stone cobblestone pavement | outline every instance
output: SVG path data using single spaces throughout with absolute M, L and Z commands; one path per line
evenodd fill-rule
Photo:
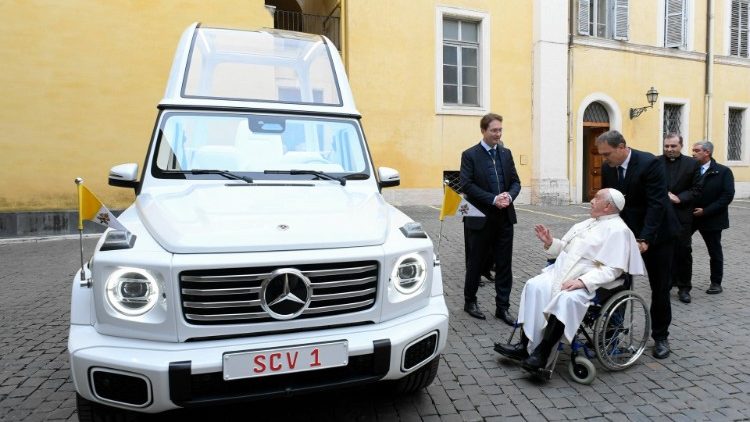
M 649 347 L 639 362 L 624 372 L 611 373 L 600 369 L 596 380 L 588 387 L 573 382 L 567 372 L 568 352 L 561 354 L 551 381 L 544 383 L 530 378 L 514 363 L 500 358 L 492 349 L 493 342 L 509 337 L 510 328 L 491 316 L 494 312 L 494 290 L 490 284 L 480 290 L 480 306 L 489 317 L 485 322 L 473 319 L 463 312 L 462 292 L 464 268 L 463 237 L 460 219 L 448 218 L 442 228 L 441 257 L 446 298 L 451 313 L 450 334 L 435 383 L 420 393 L 398 398 L 381 389 L 371 388 L 274 400 L 257 403 L 175 412 L 148 420 L 336 420 L 355 421 L 594 420 L 660 420 L 677 421 L 700 420 L 750 420 L 750 314 L 747 281 L 750 270 L 750 200 L 735 200 L 729 211 L 732 228 L 724 232 L 725 262 L 724 294 L 708 296 L 708 258 L 701 237 L 694 236 L 694 276 L 693 303 L 683 305 L 672 292 L 673 320 L 670 332 L 671 356 L 662 362 L 651 357 Z M 47 241 L 0 241 L 0 421 L 77 420 L 74 388 L 70 379 L 66 346 L 68 327 L 70 284 L 79 262 L 78 239 L 61 238 Z M 517 310 L 518 296 L 525 280 L 538 273 L 544 261 L 544 253 L 533 234 L 533 223 L 545 223 L 557 236 L 588 215 L 587 205 L 548 207 L 519 205 L 514 247 L 512 313 Z M 435 240 L 439 231 L 438 210 L 430 206 L 401 207 L 424 226 Z M 635 289 L 647 299 L 650 295 L 646 278 L 638 277 Z M 87 237 L 84 247 L 89 255 L 97 239 Z

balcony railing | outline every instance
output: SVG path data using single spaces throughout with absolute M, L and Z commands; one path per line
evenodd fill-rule
M 281 29 L 290 30 L 327 36 L 332 42 L 340 51 L 340 18 L 332 16 L 324 16 L 305 14 L 298 12 L 276 10 L 274 16 L 274 28 Z

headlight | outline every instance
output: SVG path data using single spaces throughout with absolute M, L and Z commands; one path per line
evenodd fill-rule
M 121 268 L 112 273 L 107 280 L 106 285 L 106 296 L 108 301 L 111 306 L 121 313 L 127 316 L 136 316 L 144 314 L 153 308 L 157 301 L 159 296 L 159 287 L 154 277 L 146 271 L 135 268 Z
M 404 294 L 410 294 L 420 289 L 426 278 L 426 264 L 424 260 L 419 254 L 415 253 L 401 256 L 395 265 L 391 276 L 391 280 L 398 291 Z

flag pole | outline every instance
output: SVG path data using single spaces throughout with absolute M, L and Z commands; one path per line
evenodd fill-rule
M 440 218 L 440 226 L 438 238 L 437 253 L 437 254 L 439 258 L 440 254 L 442 239 L 443 235 L 442 234 L 443 228 L 444 218 Z M 445 202 L 445 188 L 448 183 L 448 179 L 444 179 L 443 181 L 444 197 L 444 204 Z M 443 211 L 441 206 L 441 217 L 445 217 L 442 215 Z
M 83 179 L 79 177 L 74 180 L 77 186 L 78 198 L 79 207 L 78 208 L 78 226 L 79 234 L 80 256 L 81 267 L 80 278 L 81 282 L 85 280 L 84 258 L 83 255 L 83 244 L 82 237 L 83 227 L 83 223 L 81 214 L 82 210 L 82 187 Z
M 437 255 L 440 256 L 440 251 L 442 239 L 443 235 L 442 236 L 443 226 L 444 221 L 442 219 L 440 222 L 439 236 L 438 239 Z

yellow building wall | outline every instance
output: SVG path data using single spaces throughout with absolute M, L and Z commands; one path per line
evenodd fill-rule
M 689 103 L 688 137 L 685 141 L 685 150 L 693 143 L 703 139 L 705 114 L 704 93 L 705 63 L 701 61 L 576 46 L 573 51 L 573 75 L 572 108 L 573 136 L 576 136 L 575 125 L 581 118 L 577 112 L 585 98 L 595 93 L 601 93 L 613 98 L 621 112 L 622 132 L 629 146 L 661 155 L 662 114 L 661 105 L 666 98 L 685 100 Z M 715 156 L 720 163 L 725 163 L 727 141 L 725 108 L 727 102 L 750 104 L 750 90 L 737 88 L 745 86 L 750 75 L 750 67 L 715 65 L 714 70 L 712 130 L 710 137 L 715 146 Z M 629 119 L 629 109 L 648 105 L 645 94 L 652 85 L 659 91 L 659 99 L 654 106 L 633 120 Z M 734 166 L 733 170 L 736 180 L 748 180 L 750 169 L 746 166 Z M 582 167 L 582 163 L 577 163 L 572 181 Z
M 750 78 L 750 67 L 742 67 L 727 65 L 715 65 L 714 69 L 713 94 L 713 106 L 711 140 L 715 147 L 714 156 L 717 161 L 723 164 L 727 164 L 726 158 L 728 146 L 727 120 L 727 103 L 741 104 L 746 109 L 745 114 L 750 113 L 750 86 L 748 82 Z M 739 164 L 730 164 L 736 181 L 750 181 L 750 163 L 746 162 Z M 750 127 L 746 126 L 743 129 L 745 139 L 749 139 L 748 134 Z M 746 148 L 750 148 L 746 142 L 743 146 L 743 154 L 747 154 Z M 747 123 L 750 119 L 746 119 Z
M 122 208 L 133 200 L 133 191 L 106 185 L 110 166 L 126 162 L 136 162 L 142 165 L 156 116 L 156 105 L 162 97 L 175 49 L 181 33 L 195 20 L 207 25 L 231 27 L 273 27 L 273 19 L 264 7 L 264 0 L 164 0 L 160 1 L 42 0 L 36 1 L 0 0 L 0 14 L 4 22 L 0 30 L 0 149 L 3 153 L 0 165 L 0 211 L 75 209 L 77 205 L 74 178 L 80 176 L 109 208 Z
M 670 0 L 630 0 L 629 5 L 629 43 L 644 45 L 663 47 L 664 43 L 664 33 L 659 31 L 659 20 L 663 18 L 663 10 L 659 11 L 659 7 L 664 7 L 664 2 Z M 706 0 L 687 0 L 693 10 L 689 12 L 691 23 L 688 28 L 692 31 L 693 45 L 691 51 L 706 52 L 706 40 L 707 4 Z M 715 19 L 723 19 L 723 16 L 719 16 L 722 9 L 721 3 L 725 0 L 715 0 Z
M 344 8 L 347 29 L 345 53 L 349 76 L 357 105 L 363 116 L 363 123 L 376 166 L 386 166 L 399 169 L 404 188 L 437 188 L 441 186 L 442 170 L 459 170 L 461 152 L 481 139 L 479 124 L 480 116 L 465 116 L 436 114 L 435 96 L 436 78 L 436 11 L 438 6 L 460 8 L 488 13 L 491 21 L 490 39 L 491 85 L 489 110 L 504 116 L 504 142 L 512 150 L 523 185 L 528 185 L 531 175 L 529 166 L 520 164 L 520 155 L 531 156 L 531 148 L 532 2 L 488 0 L 419 1 L 383 0 L 346 0 Z

